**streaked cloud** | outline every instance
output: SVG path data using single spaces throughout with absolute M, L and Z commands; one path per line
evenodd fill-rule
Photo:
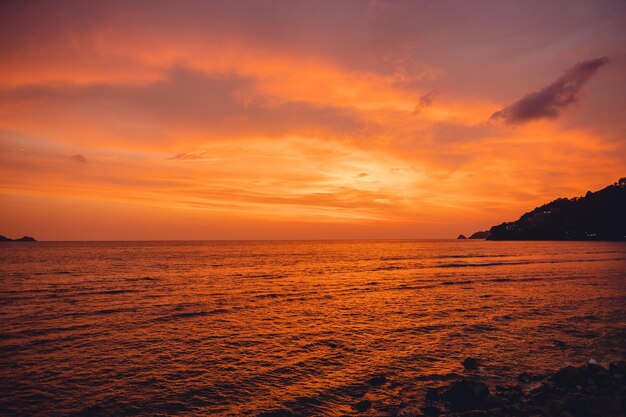
M 518 101 L 492 114 L 490 120 L 496 121 L 501 120 L 508 124 L 519 124 L 542 118 L 557 118 L 561 111 L 579 100 L 581 89 L 598 70 L 610 61 L 606 56 L 577 63 L 554 82 L 539 91 L 527 95 Z
M 87 159 L 84 155 L 80 154 L 75 154 L 68 157 L 72 160 L 79 163 L 87 163 L 88 160 Z

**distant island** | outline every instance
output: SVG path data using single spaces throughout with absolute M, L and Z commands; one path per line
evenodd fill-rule
M 489 232 L 488 240 L 602 240 L 621 241 L 626 240 L 626 178 L 622 178 L 614 184 L 595 192 L 589 191 L 584 197 L 566 198 L 560 198 L 524 214 L 517 221 L 504 223 L 492 227 Z
M 23 236 L 22 238 L 16 239 L 11 239 L 4 236 L 0 235 L 0 242 L 36 242 L 36 239 L 32 237 L 28 236 Z

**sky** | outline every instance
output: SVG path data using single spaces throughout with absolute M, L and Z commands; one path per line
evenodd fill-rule
M 558 197 L 575 197 L 606 186 L 626 175 L 626 1 L 384 1 L 64 1 L 7 1 L 0 2 L 0 234 L 12 237 L 32 235 L 42 240 L 260 239 L 360 239 L 451 238 L 517 219 L 521 214 Z

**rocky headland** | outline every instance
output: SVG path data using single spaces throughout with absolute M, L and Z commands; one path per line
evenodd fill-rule
M 490 237 L 491 236 L 491 232 L 487 230 L 488 231 L 479 231 L 472 234 L 469 238 L 470 239 L 486 239 Z
M 488 240 L 610 240 L 615 241 L 626 240 L 626 178 L 621 178 L 619 181 L 601 190 L 594 192 L 588 191 L 584 197 L 560 198 L 522 215 L 517 221 L 503 223 L 490 229 Z

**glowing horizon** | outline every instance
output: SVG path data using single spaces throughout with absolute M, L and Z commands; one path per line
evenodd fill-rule
M 626 175 L 626 6 L 618 1 L 530 3 L 402 2 L 182 2 L 83 2 L 13 2 L 0 4 L 0 189 L 0 234 L 15 237 L 29 234 L 43 240 L 174 239 L 441 238 L 486 229 L 558 197 L 574 197 L 601 188 Z

